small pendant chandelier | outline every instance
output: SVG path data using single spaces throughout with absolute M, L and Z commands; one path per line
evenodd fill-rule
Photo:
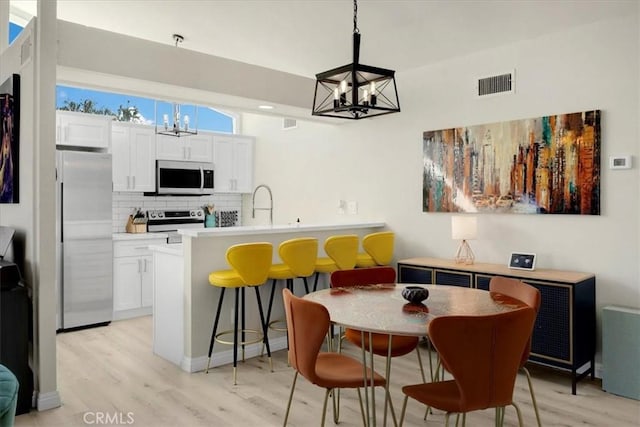
M 156 134 L 178 137 L 189 135 L 197 135 L 197 115 L 198 107 L 194 105 L 179 104 L 175 102 L 156 101 L 155 102 L 155 112 Z M 178 34 L 172 34 L 177 48 L 179 43 L 183 42 L 184 37 Z M 193 117 L 193 125 L 191 120 Z M 158 125 L 161 121 L 162 125 Z M 189 115 L 191 112 L 191 118 Z
M 353 63 L 326 71 L 316 75 L 317 80 L 314 97 L 312 115 L 333 117 L 349 119 L 361 119 L 391 113 L 400 112 L 400 108 L 395 80 L 395 71 L 361 64 L 359 62 L 360 34 L 357 24 L 357 0 L 354 0 Z

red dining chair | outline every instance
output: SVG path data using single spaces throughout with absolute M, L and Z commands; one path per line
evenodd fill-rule
M 489 285 L 490 292 L 505 295 L 523 302 L 528 306 L 534 309 L 537 315 L 541 304 L 541 295 L 538 289 L 517 279 L 498 276 L 493 276 Z M 523 353 L 520 364 L 520 369 L 523 370 L 526 376 L 533 406 L 535 413 L 538 427 L 542 426 L 538 408 L 533 388 L 530 374 L 525 365 L 529 357 L 531 348 L 531 338 L 530 336 Z
M 287 330 L 289 342 L 289 357 L 291 365 L 296 371 L 294 376 L 283 425 L 286 426 L 289 414 L 298 374 L 300 374 L 313 384 L 326 389 L 321 425 L 324 426 L 328 396 L 334 389 L 347 388 L 357 388 L 363 422 L 366 424 L 360 389 L 365 379 L 365 370 L 362 363 L 348 356 L 332 352 L 321 352 L 321 347 L 330 325 L 330 318 L 327 309 L 322 305 L 315 302 L 296 297 L 287 289 L 283 289 L 283 299 L 287 323 Z M 384 378 L 367 367 L 366 376 L 370 379 L 373 374 L 373 385 L 383 387 L 387 384 Z M 338 423 L 336 407 L 334 405 L 334 421 Z M 388 389 L 386 393 L 388 399 Z
M 344 338 L 355 345 L 380 356 L 387 357 L 385 372 L 385 377 L 389 382 L 390 374 L 390 358 L 406 355 L 415 349 L 417 356 L 423 381 L 425 381 L 424 371 L 421 357 L 418 346 L 420 338 L 413 336 L 390 335 L 378 333 L 364 333 L 364 343 L 362 339 L 362 332 L 356 329 L 346 328 L 344 332 Z M 330 283 L 331 287 L 339 287 L 344 288 L 356 286 L 374 286 L 380 284 L 395 284 L 396 278 L 395 268 L 390 267 L 371 267 L 346 270 L 339 270 L 332 273 Z M 386 420 L 387 401 L 386 401 L 384 415 Z M 371 335 L 371 344 L 368 340 Z M 391 339 L 391 345 L 388 344 Z
M 451 380 L 418 384 L 405 386 L 402 390 L 405 395 L 400 423 L 403 424 L 407 403 L 409 397 L 431 407 L 446 411 L 445 424 L 448 425 L 450 413 L 462 414 L 463 426 L 465 425 L 467 412 L 496 407 L 496 425 L 502 425 L 505 406 L 513 405 L 516 410 L 519 423 L 522 427 L 522 418 L 520 410 L 513 400 L 513 390 L 523 351 L 531 335 L 536 315 L 535 310 L 529 307 L 518 309 L 493 315 L 477 316 L 447 316 L 437 317 L 429 323 L 428 331 L 431 342 L 438 352 L 441 360 L 453 377 Z

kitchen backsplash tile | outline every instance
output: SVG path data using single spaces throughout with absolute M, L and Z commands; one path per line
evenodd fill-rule
M 125 232 L 125 226 L 129 215 L 133 213 L 134 209 L 141 208 L 143 211 L 155 209 L 195 209 L 207 204 L 214 204 L 216 210 L 237 210 L 239 215 L 238 220 L 238 224 L 242 224 L 241 216 L 242 206 L 242 194 L 223 194 L 207 196 L 182 197 L 160 196 L 144 196 L 143 193 L 134 193 L 114 192 L 112 195 L 112 202 L 113 233 L 121 233 Z

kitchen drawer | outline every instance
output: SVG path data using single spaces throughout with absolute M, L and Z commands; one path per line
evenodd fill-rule
M 154 239 L 139 239 L 131 241 L 113 241 L 113 254 L 114 258 L 123 257 L 151 255 L 151 251 L 148 248 L 149 245 L 160 245 L 168 243 L 165 238 L 160 239 L 156 238 Z

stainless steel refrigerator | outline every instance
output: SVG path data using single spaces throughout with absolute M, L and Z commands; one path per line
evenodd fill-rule
M 63 330 L 94 325 L 108 324 L 112 320 L 113 306 L 113 287 L 112 283 L 113 267 L 112 228 L 112 176 L 111 155 L 106 153 L 58 150 L 57 154 L 56 185 L 57 212 L 56 229 L 58 246 L 57 255 L 58 325 L 58 329 Z

